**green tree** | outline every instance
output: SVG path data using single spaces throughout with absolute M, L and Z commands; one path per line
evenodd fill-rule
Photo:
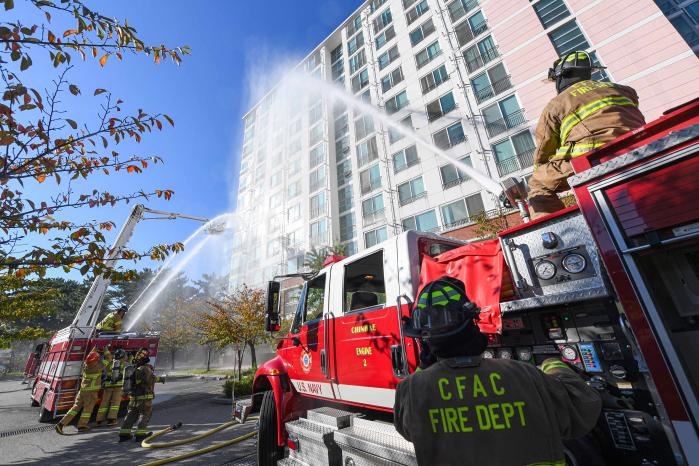
M 171 369 L 175 370 L 175 360 L 176 352 L 186 348 L 195 342 L 196 334 L 191 324 L 191 301 L 180 297 L 168 302 L 165 308 L 159 314 L 154 324 L 154 328 L 160 333 L 159 348 L 170 353 L 170 357 Z
M 345 256 L 347 253 L 347 243 L 342 244 L 336 244 L 330 247 L 323 247 L 319 248 L 313 247 L 305 255 L 304 265 L 310 272 L 316 273 L 322 269 L 324 262 L 329 255 Z
M 150 46 L 144 42 L 128 22 L 111 18 L 91 9 L 79 0 L 23 0 L 32 8 L 38 9 L 40 21 L 26 23 L 10 17 L 15 0 L 0 0 L 5 12 L 0 24 L 0 79 L 4 86 L 0 101 L 0 231 L 0 273 L 11 273 L 20 278 L 33 274 L 43 277 L 48 269 L 61 267 L 65 270 L 77 269 L 83 274 L 103 272 L 109 248 L 105 243 L 104 231 L 114 228 L 114 223 L 108 220 L 74 223 L 63 216 L 67 208 L 96 208 L 153 196 L 169 199 L 173 193 L 167 189 L 154 189 L 123 193 L 114 193 L 101 189 L 105 182 L 99 177 L 139 173 L 163 160 L 159 157 L 146 157 L 135 154 L 121 154 L 116 146 L 127 139 L 139 143 L 146 134 L 163 128 L 163 122 L 175 123 L 167 115 L 139 110 L 126 112 L 125 103 L 103 88 L 82 90 L 68 78 L 76 57 L 83 60 L 98 60 L 99 66 L 105 67 L 110 58 L 121 60 L 127 55 L 149 54 L 157 64 L 166 59 L 178 64 L 189 51 L 187 47 Z M 126 249 L 120 252 L 121 258 L 136 260 L 146 255 L 158 260 L 181 248 L 180 244 L 154 246 L 144 253 Z M 55 76 L 43 72 L 38 79 L 25 72 L 37 61 L 44 59 L 55 69 Z M 94 104 L 97 117 L 92 121 L 79 120 L 71 110 Z M 115 270 L 112 275 L 130 277 L 134 270 Z M 80 193 L 74 180 L 85 180 L 80 185 L 93 185 Z M 75 24 L 68 30 L 55 29 L 57 24 Z M 55 183 L 55 188 L 37 187 L 48 182 Z
M 0 275 L 0 348 L 7 348 L 13 340 L 29 340 L 46 337 L 46 331 L 40 327 L 27 325 L 27 321 L 37 318 L 46 313 L 46 309 L 57 296 L 56 291 L 51 289 L 38 289 L 31 284 L 17 277 Z M 21 300 L 15 298 L 19 295 L 23 296 Z

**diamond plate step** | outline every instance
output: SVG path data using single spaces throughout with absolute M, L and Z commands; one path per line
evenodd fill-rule
M 340 429 L 348 427 L 352 424 L 352 418 L 356 416 L 356 414 L 335 408 L 329 407 L 321 407 L 308 411 L 307 418 L 310 421 L 316 422 L 331 426 L 336 429 Z
M 342 450 L 342 458 L 343 464 L 353 464 L 357 466 L 370 465 L 392 466 L 399 465 L 417 466 L 413 444 L 407 441 L 397 432 L 392 424 L 383 422 L 354 418 L 351 426 L 334 432 L 334 440 Z
M 333 426 L 312 421 L 304 418 L 286 423 L 286 429 L 289 434 L 290 439 L 296 442 L 297 446 L 296 450 L 290 450 L 290 458 L 306 463 L 309 466 L 340 466 L 342 459 L 341 451 L 335 443 L 333 439 L 333 433 L 338 429 Z
M 291 457 L 287 457 L 277 462 L 277 466 L 310 466 L 305 463 L 304 462 L 297 459 Z

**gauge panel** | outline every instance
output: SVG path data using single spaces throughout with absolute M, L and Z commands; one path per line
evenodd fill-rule
M 557 269 L 554 263 L 550 261 L 546 260 L 542 260 L 535 265 L 535 270 L 536 274 L 540 279 L 547 280 L 551 280 L 555 276 Z
M 588 253 L 585 246 L 577 246 L 558 251 L 542 256 L 535 257 L 531 259 L 531 265 L 533 273 L 541 287 L 569 282 L 595 276 L 596 274 Z
M 562 259 L 561 264 L 564 270 L 570 273 L 577 274 L 583 272 L 587 266 L 587 262 L 584 256 L 580 254 L 576 253 L 569 253 Z

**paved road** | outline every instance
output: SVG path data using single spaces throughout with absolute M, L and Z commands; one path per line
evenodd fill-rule
M 66 428 L 68 435 L 60 436 L 52 430 L 31 431 L 47 425 L 38 423 L 39 408 L 29 407 L 29 391 L 16 380 L 1 380 L 0 385 L 0 464 L 54 465 L 107 464 L 131 465 L 140 464 L 208 446 L 214 442 L 223 441 L 245 434 L 254 428 L 252 424 L 232 427 L 194 443 L 166 449 L 145 449 L 135 442 L 118 443 L 117 428 L 96 429 L 86 433 L 78 433 L 73 426 Z M 229 420 L 231 409 L 230 405 L 220 404 L 215 401 L 221 390 L 221 381 L 186 379 L 156 385 L 156 396 L 151 428 L 156 431 L 179 421 L 184 423 L 183 428 L 156 441 L 170 441 L 188 437 L 201 433 Z M 254 464 L 251 456 L 254 451 L 254 438 L 232 446 L 178 463 L 215 465 L 222 464 Z M 25 433 L 18 433 L 22 428 L 30 431 Z

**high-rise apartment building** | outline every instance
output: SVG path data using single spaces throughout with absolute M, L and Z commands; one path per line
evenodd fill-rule
M 699 89 L 699 59 L 653 0 L 367 0 L 298 66 L 310 74 L 332 82 L 388 113 L 391 117 L 456 158 L 497 180 L 514 175 L 527 178 L 532 171 L 534 146 L 533 130 L 543 106 L 556 94 L 553 84 L 544 81 L 555 57 L 574 50 L 588 50 L 606 70 L 597 72 L 594 79 L 606 79 L 634 86 L 640 95 L 641 108 L 649 121 L 665 110 L 696 96 Z M 259 285 L 275 274 L 295 272 L 302 266 L 304 255 L 311 247 L 345 243 L 350 252 L 364 249 L 408 229 L 449 233 L 472 224 L 476 215 L 497 210 L 497 200 L 457 168 L 379 123 L 319 93 L 309 98 L 283 95 L 275 88 L 244 116 L 244 136 L 238 196 L 238 244 L 232 259 L 231 280 Z
M 699 55 L 699 0 L 655 0 L 655 2 L 690 47 L 694 50 L 695 54 Z

